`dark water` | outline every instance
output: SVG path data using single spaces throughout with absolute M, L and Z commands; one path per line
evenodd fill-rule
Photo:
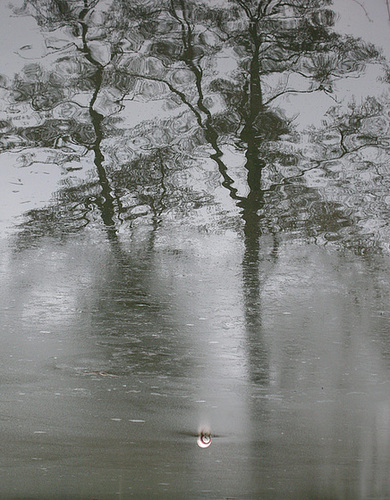
M 167 498 L 362 499 L 390 498 L 390 273 L 389 192 L 390 128 L 388 46 L 390 27 L 387 1 L 300 2 L 260 1 L 53 1 L 14 1 L 1 5 L 0 146 L 1 169 L 0 366 L 0 499 L 80 498 L 85 499 Z M 212 444 L 203 450 L 196 443 L 201 430 L 211 432 Z

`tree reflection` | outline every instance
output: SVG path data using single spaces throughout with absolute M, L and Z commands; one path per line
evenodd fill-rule
M 46 150 L 46 161 L 58 164 L 68 175 L 87 163 L 94 167 L 85 177 L 77 178 L 69 176 L 55 195 L 55 203 L 27 213 L 21 228 L 19 246 L 27 245 L 42 235 L 64 235 L 102 222 L 108 237 L 117 249 L 118 231 L 130 231 L 138 222 L 151 224 L 152 235 L 169 214 L 183 221 L 199 209 L 213 207 L 220 221 L 228 219 L 243 228 L 245 249 L 242 264 L 243 289 L 247 329 L 256 352 L 250 353 L 253 379 L 266 380 L 267 368 L 255 366 L 265 349 L 261 342 L 261 290 L 266 268 L 276 262 L 280 232 L 290 232 L 318 241 L 357 240 L 343 228 L 353 227 L 355 220 L 348 203 L 329 188 L 326 198 L 312 179 L 323 170 L 329 183 L 333 173 L 326 163 L 337 157 L 329 149 L 336 147 L 339 160 L 350 157 L 375 140 L 360 129 L 367 124 L 354 110 L 354 118 L 345 116 L 334 107 L 323 130 L 298 133 L 280 105 L 285 95 L 325 93 L 332 100 L 337 79 L 359 75 L 369 61 L 381 61 L 381 56 L 372 45 L 334 32 L 335 15 L 328 0 L 276 0 L 226 1 L 217 6 L 214 2 L 185 0 L 143 1 L 48 1 L 26 0 L 16 14 L 33 16 L 41 28 L 46 44 L 47 54 L 41 61 L 28 63 L 7 88 L 8 97 L 15 107 L 28 106 L 36 118 L 35 123 L 20 126 L 10 120 L 4 123 L 3 148 L 16 151 L 21 164 L 28 166 L 38 151 Z M 227 208 L 218 202 L 216 194 L 220 185 L 227 190 L 232 205 Z M 321 153 L 307 155 L 307 143 L 313 151 L 321 144 Z M 338 147 L 326 138 L 333 133 L 338 137 Z M 235 206 L 241 210 L 238 221 Z
M 317 166 L 318 176 L 326 178 L 327 182 L 323 183 L 322 190 L 326 199 L 338 205 L 349 217 L 352 223 L 350 232 L 343 235 L 338 233 L 338 224 L 328 228 L 328 236 L 330 240 L 343 238 L 345 245 L 361 254 L 387 248 L 388 237 L 387 220 L 388 207 L 387 194 L 389 186 L 386 173 L 390 151 L 388 137 L 389 130 L 388 107 L 388 97 L 377 98 L 369 97 L 360 104 L 352 102 L 345 111 L 336 106 L 329 110 L 325 124 L 322 128 L 313 129 L 308 133 L 309 139 L 307 152 Z M 308 183 L 315 181 L 309 178 Z
M 106 1 L 26 0 L 18 14 L 35 16 L 45 38 L 47 53 L 41 60 L 28 63 L 3 89 L 9 103 L 1 145 L 24 169 L 39 161 L 62 169 L 65 178 L 49 205 L 26 213 L 16 247 L 32 246 L 36 238 L 51 236 L 57 240 L 88 228 L 99 228 L 111 244 L 97 266 L 92 252 L 83 260 L 93 279 L 80 282 L 76 306 L 89 311 L 87 337 L 96 338 L 108 357 L 114 375 L 168 377 L 167 384 L 176 380 L 213 387 L 198 389 L 213 397 L 223 388 L 219 413 L 222 417 L 233 394 L 234 422 L 252 423 L 252 417 L 241 414 L 259 407 L 279 409 L 251 391 L 272 384 L 274 362 L 289 382 L 285 385 L 306 395 L 306 409 L 319 397 L 306 394 L 311 372 L 301 367 L 308 357 L 304 348 L 313 342 L 324 361 L 315 358 L 319 382 L 322 376 L 335 388 L 346 372 L 342 363 L 331 360 L 335 370 L 328 370 L 332 353 L 347 356 L 339 347 L 344 335 L 354 335 L 358 344 L 366 335 L 365 327 L 355 335 L 352 329 L 359 323 L 358 300 L 352 309 L 353 291 L 361 288 L 361 282 L 342 283 L 349 275 L 338 259 L 322 262 L 322 255 L 301 259 L 300 250 L 291 253 L 300 265 L 285 264 L 283 245 L 288 236 L 367 252 L 369 232 L 373 230 L 387 241 L 389 124 L 387 99 L 371 98 L 361 104 L 351 103 L 348 109 L 336 105 L 335 81 L 360 74 L 367 62 L 381 60 L 374 47 L 333 32 L 334 16 L 326 0 L 234 0 L 225 2 L 180 0 L 146 1 Z M 299 131 L 282 106 L 284 95 L 313 95 L 325 93 L 333 104 L 320 127 Z M 281 316 L 296 304 L 291 295 L 316 292 L 296 310 L 295 331 L 305 328 L 311 335 L 295 347 L 293 334 L 286 348 L 284 338 L 289 320 L 266 324 L 272 314 Z M 195 225 L 200 232 L 217 227 L 242 232 L 237 251 L 234 238 L 199 238 L 192 247 L 188 242 L 195 231 L 169 232 L 172 223 Z M 232 386 L 249 377 L 248 392 L 228 391 L 224 378 L 228 373 Z M 281 300 L 273 310 L 268 278 L 270 271 Z M 311 278 L 332 268 L 338 277 L 325 284 Z M 266 431 L 280 425 L 245 438 L 256 445 L 255 458 Z M 286 283 L 286 273 L 295 273 L 296 285 L 277 288 L 278 281 Z M 137 241 L 136 227 L 147 226 L 147 236 Z M 78 238 L 72 249 L 72 261 L 79 262 Z M 336 307 L 353 313 L 340 316 L 332 304 L 345 297 Z M 317 445 L 318 426 L 313 424 L 311 440 Z M 23 120 L 14 120 L 12 111 L 24 110 Z M 327 411 L 313 423 L 332 421 Z M 253 415 L 253 422 L 264 421 L 264 410 Z M 238 317 L 224 331 L 225 316 Z M 214 249 L 202 249 L 202 259 L 193 253 L 209 243 Z M 91 237 L 91 241 L 106 249 L 104 239 Z M 340 323 L 325 320 L 335 310 Z M 284 442 L 279 440 L 278 461 L 284 452 Z M 322 315 L 306 307 L 318 303 Z M 77 274 L 78 267 L 64 282 L 69 284 Z M 57 259 L 53 253 L 49 281 Z M 301 276 L 309 266 L 311 270 L 301 284 Z M 238 351 L 233 368 L 231 352 Z M 322 297 L 330 301 L 322 309 Z M 336 441 L 329 431 L 329 442 Z M 291 296 L 283 297 L 287 287 Z
M 114 233 L 119 224 L 140 216 L 156 221 L 164 211 L 176 206 L 179 197 L 183 208 L 213 200 L 213 189 L 195 183 L 190 177 L 184 186 L 177 171 L 191 171 L 193 160 L 204 148 L 210 148 L 209 157 L 216 163 L 223 185 L 242 210 L 248 234 L 258 235 L 257 224 L 264 226 L 264 218 L 257 213 L 275 209 L 278 226 L 284 218 L 277 195 L 283 189 L 282 200 L 289 191 L 285 180 L 280 188 L 274 183 L 271 197 L 262 177 L 264 172 L 275 173 L 283 179 L 283 171 L 300 162 L 291 123 L 275 105 L 284 94 L 324 92 L 331 95 L 335 79 L 358 73 L 367 61 L 378 59 L 380 55 L 371 45 L 333 32 L 334 17 L 327 0 L 295 1 L 231 1 L 218 7 L 206 1 L 172 0 L 161 2 L 136 2 L 68 1 L 41 2 L 26 0 L 17 13 L 33 15 L 45 34 L 46 47 L 57 56 L 54 69 L 46 69 L 44 62 L 27 64 L 23 72 L 16 76 L 10 90 L 16 103 L 28 102 L 39 117 L 39 125 L 12 129 L 24 150 L 40 146 L 53 148 L 64 167 L 75 168 L 74 163 L 92 152 L 97 174 L 96 185 L 91 194 L 91 181 L 75 186 L 64 186 L 56 198 L 66 212 L 72 213 L 74 206 L 66 203 L 69 197 L 85 208 L 83 218 L 91 221 L 91 208 L 98 207 L 105 226 Z M 248 193 L 242 195 L 236 172 L 229 166 L 224 155 L 224 148 L 233 143 L 237 153 L 245 158 L 243 165 L 247 172 Z M 125 125 L 133 103 L 139 103 L 138 112 L 145 113 L 135 125 Z M 154 102 L 160 111 L 147 117 L 150 107 Z M 39 216 L 40 211 L 30 212 L 30 224 Z M 226 57 L 230 68 L 220 68 Z M 5 147 L 13 148 L 13 142 L 5 140 Z M 295 77 L 297 87 L 290 84 Z

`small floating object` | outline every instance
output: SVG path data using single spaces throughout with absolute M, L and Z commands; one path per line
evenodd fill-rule
M 197 443 L 200 448 L 206 448 L 210 446 L 211 444 L 211 434 L 208 432 L 200 432 L 197 439 Z

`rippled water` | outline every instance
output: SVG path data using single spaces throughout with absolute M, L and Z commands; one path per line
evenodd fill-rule
M 2 40 L 0 87 L 1 250 L 0 267 L 0 423 L 2 444 L 0 456 L 0 498 L 389 498 L 390 467 L 389 194 L 390 124 L 386 43 L 389 37 L 387 2 L 300 2 L 210 1 L 26 1 L 0 5 Z M 211 446 L 198 447 L 200 433 L 211 434 Z

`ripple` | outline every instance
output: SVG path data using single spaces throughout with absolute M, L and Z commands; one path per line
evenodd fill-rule
M 177 70 L 172 72 L 169 79 L 172 84 L 175 85 L 186 85 L 194 82 L 195 78 L 193 73 L 190 71 L 186 69 L 179 69 Z
M 146 102 L 152 100 L 159 99 L 166 95 L 168 90 L 166 85 L 162 82 L 153 81 L 147 80 L 138 80 L 134 92 L 138 100 Z
M 382 136 L 387 134 L 389 130 L 389 121 L 386 117 L 382 116 L 378 116 L 374 117 L 370 117 L 362 119 L 361 133 L 364 134 L 378 136 Z
M 345 137 L 344 138 L 344 144 L 348 151 L 352 152 L 353 151 L 357 150 L 362 147 L 377 143 L 376 138 L 370 135 L 364 135 L 360 133 L 358 134 L 352 134 Z

